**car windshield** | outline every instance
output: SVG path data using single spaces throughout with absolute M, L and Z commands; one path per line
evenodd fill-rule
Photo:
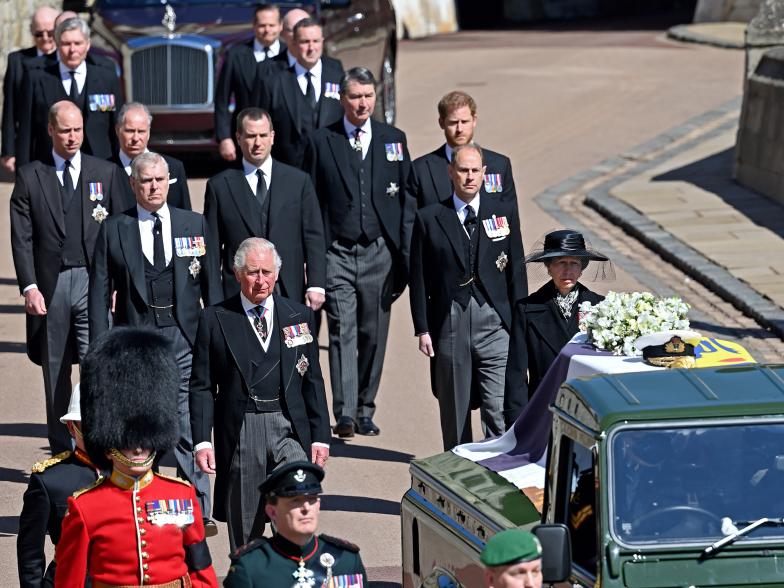
M 611 513 L 614 535 L 625 544 L 712 542 L 751 522 L 764 517 L 781 519 L 784 515 L 784 423 L 757 422 L 753 424 L 730 424 L 710 426 L 651 429 L 621 429 L 610 437 L 612 484 Z M 784 525 L 763 525 L 738 542 L 784 537 Z

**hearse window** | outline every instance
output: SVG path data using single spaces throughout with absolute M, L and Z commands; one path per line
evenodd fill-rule
M 570 529 L 573 564 L 581 568 L 584 573 L 592 577 L 596 576 L 597 567 L 596 550 L 598 532 L 595 500 L 596 460 L 592 450 L 566 437 L 562 437 L 560 462 L 558 487 L 569 490 L 562 495 L 566 503 L 555 516 Z

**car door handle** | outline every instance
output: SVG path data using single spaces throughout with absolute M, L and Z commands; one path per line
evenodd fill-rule
M 347 24 L 352 24 L 360 22 L 364 20 L 365 19 L 365 15 L 361 12 L 357 12 L 346 19 Z

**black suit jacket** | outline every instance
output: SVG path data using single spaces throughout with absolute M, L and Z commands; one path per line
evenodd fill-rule
M 278 281 L 282 295 L 298 302 L 303 302 L 306 288 L 305 271 L 307 267 L 307 287 L 326 287 L 326 254 L 323 227 L 318 201 L 310 177 L 302 171 L 273 160 L 269 193 L 269 211 L 266 235 L 262 230 L 262 212 L 260 204 L 250 193 L 243 171 L 234 169 L 224 171 L 209 180 L 206 187 L 204 212 L 211 234 L 216 238 L 221 254 L 224 294 L 226 298 L 239 293 L 239 285 L 233 274 L 233 259 L 239 245 L 248 237 L 263 237 L 274 243 L 283 262 Z
M 418 210 L 412 238 L 411 260 L 410 301 L 415 334 L 428 332 L 436 346 L 442 325 L 461 286 L 472 273 L 465 255 L 468 239 L 450 198 L 441 203 Z M 478 235 L 476 272 L 491 305 L 498 314 L 505 328 L 510 331 L 512 323 L 512 309 L 516 301 L 527 293 L 523 248 L 516 209 L 507 203 L 481 197 L 476 228 Z M 505 216 L 511 232 L 506 237 L 488 238 L 482 220 Z
M 446 155 L 446 146 L 443 145 L 434 151 L 418 158 L 413 163 L 414 172 L 411 177 L 411 191 L 414 195 L 420 208 L 440 202 L 452 195 L 453 188 L 447 169 L 449 162 Z M 482 148 L 483 155 L 486 168 L 485 179 L 481 187 L 481 194 L 482 198 L 500 199 L 518 208 L 517 198 L 510 160 L 505 156 L 488 149 Z M 494 174 L 502 176 L 500 185 L 495 181 Z
M 36 57 L 38 49 L 35 46 L 13 52 L 8 55 L 7 67 L 3 83 L 2 137 L 2 143 L 1 156 L 14 156 L 19 117 L 19 105 L 21 98 L 25 60 Z
M 67 502 L 74 492 L 92 485 L 98 477 L 96 469 L 80 460 L 72 454 L 60 462 L 40 472 L 32 473 L 26 490 L 23 497 L 23 507 L 19 519 L 19 530 L 17 538 L 17 558 L 20 586 L 27 588 L 53 585 L 55 565 L 54 561 L 46 567 L 45 540 L 47 532 L 55 547 L 60 540 L 62 520 L 67 512 Z
M 543 377 L 563 347 L 579 331 L 579 304 L 586 301 L 596 304 L 605 297 L 589 290 L 578 282 L 579 294 L 569 322 L 564 320 L 554 300 L 556 292 L 552 279 L 533 294 L 517 302 L 514 309 L 513 326 L 510 338 L 510 347 L 506 370 L 504 413 L 506 423 L 508 427 L 514 422 L 525 407 L 530 396 L 534 394 Z
M 216 84 L 215 97 L 215 122 L 216 140 L 221 141 L 227 138 L 234 139 L 236 131 L 236 117 L 244 109 L 248 107 L 257 106 L 260 89 L 257 85 L 267 83 L 268 77 L 281 71 L 278 63 L 272 63 L 274 58 L 257 62 L 253 50 L 254 38 L 236 45 L 228 50 Z M 233 113 L 229 111 L 229 105 L 232 95 L 236 105 Z M 281 40 L 282 50 L 284 46 Z
M 260 345 L 243 309 L 238 295 L 203 310 L 199 323 L 197 339 L 193 354 L 193 365 L 190 384 L 190 413 L 194 445 L 211 440 L 211 433 L 214 427 L 216 470 L 213 513 L 216 519 L 225 521 L 226 485 L 233 454 L 237 445 L 247 403 L 253 369 L 251 347 Z M 307 322 L 311 333 L 315 332 L 313 311 L 305 306 L 274 294 L 275 308 L 272 334 L 279 338 L 270 344 L 281 344 L 281 399 L 284 413 L 292 423 L 294 433 L 308 456 L 312 442 L 330 443 L 331 435 L 325 391 L 320 367 L 317 341 L 289 348 L 282 344 L 282 328 Z M 296 368 L 303 357 L 308 361 L 307 369 L 302 376 Z
M 394 293 L 400 294 L 407 283 L 410 243 L 414 217 L 416 212 L 416 202 L 407 189 L 411 167 L 405 133 L 387 124 L 371 120 L 371 144 L 366 157 L 372 157 L 372 204 L 379 219 L 386 242 L 396 263 Z M 317 131 L 311 136 L 305 156 L 305 169 L 310 173 L 321 205 L 327 248 L 332 243 L 334 234 L 342 223 L 346 203 L 359 198 L 356 178 L 351 175 L 348 157 L 354 156 L 350 148 L 342 118 L 328 127 Z M 390 161 L 387 157 L 386 144 L 401 143 L 403 150 L 402 161 Z
M 160 154 L 168 164 L 169 170 L 169 190 L 167 199 L 167 203 L 171 206 L 186 210 L 192 210 L 191 201 L 184 164 L 180 160 L 165 154 Z M 130 178 L 127 174 L 121 162 L 118 152 L 115 152 L 110 161 L 115 163 L 120 167 L 121 175 L 129 179 L 123 185 L 125 192 L 126 202 L 135 203 L 135 196 L 130 185 Z
M 35 282 L 41 292 L 47 305 L 50 303 L 58 278 L 62 259 L 62 249 L 65 238 L 65 219 L 55 166 L 36 161 L 19 168 L 11 199 L 11 240 L 14 263 L 20 291 Z M 125 199 L 120 185 L 123 180 L 115 164 L 82 154 L 80 182 L 82 192 L 83 242 L 89 264 L 92 259 L 100 224 L 92 215 L 99 204 L 111 214 L 124 210 Z M 27 315 L 27 352 L 33 362 L 40 364 L 46 339 L 44 317 Z M 102 182 L 104 198 L 101 202 L 89 201 L 89 184 L 93 182 Z
M 136 205 L 122 214 L 112 216 L 104 223 L 98 235 L 90 277 L 89 304 L 90 339 L 93 340 L 109 329 L 108 314 L 113 290 L 117 292 L 114 319 L 114 325 L 154 326 L 154 318 L 150 311 L 137 209 Z M 210 237 L 206 221 L 201 214 L 168 206 L 171 216 L 172 256 L 175 297 L 175 318 L 190 344 L 194 345 L 202 300 L 207 304 L 214 304 L 223 299 L 219 284 L 218 257 L 217 249 Z M 174 240 L 180 237 L 203 237 L 206 244 L 206 254 L 198 257 L 201 269 L 194 278 L 189 268 L 195 257 L 177 256 Z
M 51 151 L 52 145 L 47 130 L 48 111 L 52 104 L 68 98 L 61 81 L 58 64 L 54 63 L 42 68 L 26 68 L 23 84 L 23 95 L 22 104 L 29 105 L 31 115 L 20 118 L 16 153 L 18 163 L 26 163 L 32 160 L 44 160 Z M 117 150 L 117 140 L 115 131 L 116 115 L 123 104 L 123 98 L 116 72 L 106 67 L 87 64 L 86 83 L 83 88 L 84 104 L 82 111 L 84 123 L 84 141 L 82 151 L 108 161 Z M 90 96 L 109 95 L 114 96 L 114 106 L 102 112 L 94 102 L 91 107 Z
M 272 149 L 274 159 L 303 169 L 303 157 L 309 134 L 316 128 L 323 128 L 342 118 L 344 112 L 337 95 L 332 93 L 327 96 L 326 83 L 339 84 L 344 71 L 341 61 L 322 56 L 321 93 L 318 103 L 318 121 L 315 127 L 312 122 L 312 112 L 305 99 L 297 81 L 294 68 L 286 68 L 271 77 L 264 84 L 257 84 L 257 96 L 253 102 L 270 112 L 275 132 L 275 142 Z

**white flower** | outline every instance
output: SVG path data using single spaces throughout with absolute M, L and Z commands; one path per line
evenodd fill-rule
M 610 291 L 603 301 L 596 305 L 584 301 L 580 306 L 580 329 L 587 332 L 589 340 L 598 348 L 611 351 L 615 354 L 632 356 L 641 354 L 632 344 L 639 336 L 660 331 L 689 328 L 689 322 L 686 315 L 690 307 L 678 297 L 671 297 L 658 299 L 650 292 L 619 293 Z
M 94 208 L 92 212 L 92 216 L 95 221 L 100 223 L 108 217 L 108 212 L 101 204 L 97 204 Z

